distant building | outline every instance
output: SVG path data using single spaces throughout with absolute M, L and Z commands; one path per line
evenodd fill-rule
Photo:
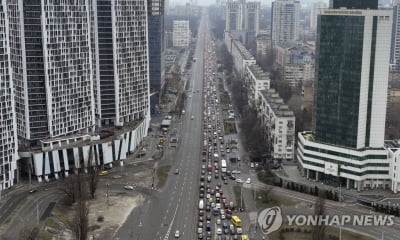
M 294 42 L 298 39 L 299 35 L 300 13 L 300 1 L 296 0 L 275 0 L 272 4 L 272 26 L 271 30 L 272 36 L 272 40 L 274 45 L 282 43 L 289 43 Z
M 225 12 L 226 16 L 225 15 L 226 24 L 225 31 L 242 30 L 243 28 L 243 9 L 242 11 L 243 6 L 240 2 L 234 1 L 228 1 L 230 2 L 226 2 L 226 8 Z
M 244 5 L 245 7 L 244 24 L 244 28 L 248 33 L 249 36 L 255 37 L 259 34 L 260 26 L 259 28 L 260 14 L 260 2 L 248 2 Z
M 190 44 L 190 34 L 189 21 L 187 20 L 174 20 L 173 23 L 173 46 L 176 47 L 188 47 Z
M 313 132 L 303 132 L 298 134 L 297 157 L 301 171 L 308 178 L 322 181 L 327 184 L 361 190 L 367 188 L 390 188 L 393 176 L 390 175 L 390 158 L 384 144 L 389 62 L 392 21 L 392 10 L 378 10 L 378 1 L 341 0 L 330 3 L 334 9 L 323 9 L 318 17 L 319 25 L 318 30 L 316 80 L 314 86 L 314 99 Z
M 258 55 L 264 55 L 264 56 L 268 54 L 272 51 L 272 40 L 270 36 L 268 35 L 262 34 L 264 35 L 259 35 L 256 39 L 256 51 Z
M 309 46 L 301 44 L 291 47 L 286 47 L 283 45 L 279 45 L 275 46 L 276 60 L 276 66 L 281 70 L 284 81 L 288 83 L 290 87 L 301 87 L 302 83 L 308 81 L 313 81 L 315 74 L 315 59 L 312 50 Z
M 310 21 L 310 29 L 316 31 L 317 25 L 317 16 L 320 9 L 327 8 L 327 4 L 324 2 L 315 2 L 317 3 L 313 3 L 311 7 L 310 16 L 309 23 Z
M 267 141 L 269 145 L 267 147 L 271 152 L 274 159 L 293 159 L 294 154 L 295 134 L 295 118 L 294 114 L 279 96 L 279 94 L 273 89 L 262 91 L 260 91 L 258 97 L 258 104 L 257 111 L 261 124 L 264 128 Z

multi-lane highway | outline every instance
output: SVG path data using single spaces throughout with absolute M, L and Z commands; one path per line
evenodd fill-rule
M 200 23 L 195 53 L 194 58 L 198 59 L 193 63 L 192 76 L 188 81 L 194 93 L 190 93 L 185 106 L 186 114 L 182 116 L 180 120 L 175 121 L 180 137 L 180 142 L 175 153 L 169 155 L 171 166 L 171 171 L 165 186 L 158 194 L 154 194 L 148 204 L 140 209 L 136 209 L 133 213 L 135 216 L 122 227 L 117 235 L 121 239 L 154 239 L 170 239 L 174 238 L 175 231 L 179 230 L 182 239 L 195 239 L 196 220 L 198 196 L 198 186 L 200 166 L 201 144 L 202 114 L 203 62 L 204 46 L 209 29 L 208 20 L 204 14 Z M 173 174 L 175 169 L 179 169 L 180 174 Z

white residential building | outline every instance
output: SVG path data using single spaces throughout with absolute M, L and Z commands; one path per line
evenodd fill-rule
M 287 43 L 294 42 L 298 39 L 299 35 L 300 13 L 300 1 L 296 0 L 275 0 L 272 4 L 272 27 L 271 31 L 272 35 L 272 40 L 274 45 L 281 43 Z
M 0 26 L 10 29 L 9 48 L 6 52 L 10 53 L 11 74 L 14 87 L 19 157 L 30 169 L 21 169 L 27 173 L 35 175 L 39 181 L 65 176 L 79 168 L 85 168 L 92 165 L 112 165 L 116 162 L 122 165 L 128 154 L 133 151 L 147 134 L 150 119 L 149 110 L 149 95 L 147 25 L 147 5 L 145 0 L 130 1 L 126 0 L 98 1 L 83 0 L 79 1 L 61 0 L 32 0 L 28 1 L 10 0 L 7 3 L 7 13 L 0 19 L 6 22 Z M 17 165 L 13 164 L 6 167 L 13 172 Z M 8 161 L 12 162 L 12 158 L 8 157 Z M 15 180 L 7 177 L 7 181 Z M 99 131 L 95 132 L 96 124 Z M 103 130 L 102 125 L 108 125 Z
M 264 72 L 259 65 L 255 64 L 254 65 L 250 65 L 246 67 L 244 75 L 244 81 L 248 91 L 249 105 L 256 108 L 257 104 L 258 98 L 260 91 L 267 90 L 270 88 L 270 81 L 269 74 Z
M 9 25 L 7 24 L 8 16 L 7 8 L 5 5 L 5 0 L 0 3 L 0 33 L 2 37 L 0 39 L 0 72 L 1 70 L 0 79 L 0 196 L 2 190 L 10 187 L 14 185 L 14 181 L 17 173 L 18 147 L 17 140 L 17 132 L 14 99 L 14 90 L 10 60 L 11 59 L 9 43 Z
M 188 47 L 190 44 L 190 32 L 189 21 L 187 20 L 174 20 L 173 23 L 173 46 L 176 47 Z
M 232 48 L 231 53 L 233 58 L 234 66 L 236 70 L 240 75 L 241 76 L 243 76 L 246 67 L 253 64 L 256 64 L 256 61 L 254 57 L 239 40 L 233 40 L 232 43 Z
M 259 91 L 258 99 L 259 104 L 257 108 L 258 116 L 261 121 L 261 125 L 264 127 L 267 141 L 269 144 L 268 148 L 270 149 L 274 159 L 293 159 L 294 154 L 295 134 L 295 118 L 294 114 L 279 96 L 277 92 L 273 89 L 263 91 Z

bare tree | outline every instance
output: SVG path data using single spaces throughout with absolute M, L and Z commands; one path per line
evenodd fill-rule
M 95 194 L 99 180 L 98 170 L 96 166 L 91 166 L 90 168 L 89 166 L 88 177 L 89 189 L 92 200 L 95 196 Z
M 86 240 L 88 235 L 89 229 L 89 224 L 88 220 L 89 210 L 87 205 L 88 193 L 88 188 L 87 177 L 86 175 L 79 172 L 76 176 L 77 180 L 76 197 L 76 201 L 77 203 L 75 207 L 76 208 L 75 223 L 74 231 L 77 239 L 80 240 Z
M 66 198 L 70 205 L 76 202 L 77 194 L 77 190 L 78 180 L 77 175 L 74 174 L 64 179 L 63 182 L 62 187 L 62 191 L 66 194 Z
M 326 225 L 322 224 L 321 220 L 324 216 L 326 211 L 325 210 L 325 205 L 326 193 L 324 190 L 320 190 L 319 193 L 318 197 L 316 199 L 314 213 L 318 220 L 316 225 L 314 226 L 312 234 L 312 239 L 315 240 L 324 240 L 325 238 L 325 233 Z
M 19 238 L 17 239 L 24 240 L 35 240 L 38 233 L 39 228 L 36 226 L 30 223 L 26 223 L 19 232 Z

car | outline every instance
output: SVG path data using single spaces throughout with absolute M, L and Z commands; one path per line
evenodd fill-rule
M 236 174 L 240 174 L 242 172 L 239 170 L 234 170 L 230 173 Z
M 232 215 L 230 214 L 226 214 L 226 219 L 230 220 L 232 217 Z
M 211 211 L 211 207 L 207 205 L 206 207 L 206 211 L 209 212 Z
M 202 193 L 200 193 L 199 196 L 199 198 L 204 198 L 204 194 Z
M 232 174 L 230 177 L 231 180 L 236 180 L 236 177 Z
M 30 193 L 34 193 L 37 192 L 37 189 L 32 189 L 28 192 Z
M 216 221 L 217 226 L 218 225 L 221 225 L 221 219 L 219 217 Z
M 206 220 L 211 221 L 211 215 L 207 215 L 206 218 Z
M 134 186 L 130 185 L 126 185 L 125 184 L 124 189 L 129 190 L 134 190 Z
M 202 233 L 201 233 L 198 235 L 198 239 L 203 239 L 204 237 Z
M 221 208 L 221 204 L 220 203 L 216 203 L 216 208 L 220 209 Z
M 199 222 L 203 222 L 204 220 L 204 219 L 201 215 L 198 219 Z
M 243 183 L 243 180 L 239 178 L 238 177 L 235 181 L 238 183 Z
M 99 175 L 100 176 L 104 176 L 110 173 L 108 172 L 110 171 L 104 170 L 100 172 Z
M 199 210 L 199 216 L 204 216 L 204 211 L 203 210 Z
M 194 118 L 193 114 L 191 117 L 191 120 L 195 119 Z
M 225 235 L 229 234 L 229 229 L 228 228 L 224 228 L 224 233 Z
M 180 237 L 180 233 L 179 230 L 176 230 L 175 235 L 174 234 L 175 238 L 179 238 Z
M 201 228 L 203 227 L 203 222 L 198 222 L 198 227 Z
M 228 182 L 225 178 L 224 183 L 224 184 L 228 184 Z
M 248 177 L 245 183 L 247 184 L 251 184 L 251 179 L 249 178 Z
M 217 228 L 217 234 L 220 235 L 222 234 L 222 229 L 221 228 Z
M 221 217 L 222 220 L 225 220 L 226 219 L 226 215 L 224 214 L 222 214 Z
M 236 230 L 237 234 L 242 234 L 243 232 L 242 228 L 240 227 L 239 226 Z
M 226 214 L 232 214 L 232 210 L 230 209 L 228 209 L 224 212 L 226 212 Z
M 198 228 L 197 231 L 198 234 L 202 234 L 203 232 L 203 228 Z
M 209 174 L 207 177 L 207 182 L 211 182 L 211 176 Z
M 225 222 L 222 224 L 224 229 L 228 228 L 229 226 L 230 225 L 226 222 Z
M 176 171 L 173 173 L 178 174 L 179 174 L 179 169 L 178 168 L 174 170 Z

